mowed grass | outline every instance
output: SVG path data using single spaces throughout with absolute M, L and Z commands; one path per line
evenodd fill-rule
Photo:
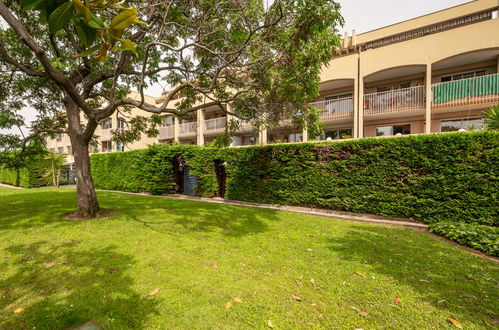
M 0 329 L 69 329 L 89 321 L 105 329 L 207 329 L 269 328 L 269 319 L 275 329 L 332 328 L 394 329 L 453 328 L 448 318 L 456 319 L 464 328 L 496 328 L 499 308 L 498 283 L 499 274 L 497 265 L 439 240 L 405 228 L 363 224 L 277 211 L 104 192 L 98 193 L 102 208 L 118 211 L 113 217 L 80 222 L 62 220 L 63 214 L 75 211 L 76 195 L 73 189 L 14 190 L 0 187 Z M 147 295 L 159 287 L 158 293 L 152 296 Z M 243 303 L 233 301 L 237 296 Z M 233 307 L 225 309 L 229 301 Z M 303 301 L 293 300 L 296 295 Z M 393 302 L 399 297 L 401 304 Z

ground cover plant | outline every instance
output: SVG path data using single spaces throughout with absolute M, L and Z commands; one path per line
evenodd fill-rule
M 456 328 L 448 319 L 456 320 L 464 329 L 497 327 L 499 300 L 497 289 L 499 271 L 496 264 L 432 237 L 404 228 L 355 223 L 278 211 L 230 206 L 99 191 L 102 208 L 117 211 L 112 217 L 78 222 L 63 220 L 63 215 L 75 211 L 76 192 L 71 189 L 46 189 L 16 190 L 0 187 L 0 329 L 66 329 L 90 321 L 105 329 L 266 328 L 286 329 L 301 328 Z

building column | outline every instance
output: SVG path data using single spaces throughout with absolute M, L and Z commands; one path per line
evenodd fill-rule
M 427 134 L 431 133 L 431 122 L 432 100 L 432 67 L 431 63 L 428 63 L 427 66 L 426 71 L 425 86 L 426 94 L 425 92 L 426 97 L 425 104 L 425 133 Z
M 173 116 L 174 120 L 174 140 L 175 142 L 179 142 L 179 137 L 180 129 L 179 125 L 180 125 L 179 121 L 180 121 L 178 117 L 177 116 Z
M 308 142 L 308 129 L 306 121 L 302 131 L 302 142 Z
M 359 74 L 358 94 L 359 98 L 358 99 L 358 138 L 363 138 L 364 136 L 364 81 L 363 77 Z
M 260 145 L 266 145 L 267 143 L 267 129 L 268 128 L 264 127 L 259 132 L 258 140 Z
M 204 113 L 204 109 L 200 109 L 198 110 L 197 111 L 197 145 L 200 146 L 204 146 L 204 134 L 205 126 Z
M 354 79 L 354 88 L 353 103 L 354 101 L 353 108 L 353 138 L 358 138 L 359 136 L 359 129 L 358 125 L 359 115 L 359 92 L 358 83 L 357 79 Z

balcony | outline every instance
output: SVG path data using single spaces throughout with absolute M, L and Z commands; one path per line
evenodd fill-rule
M 159 140 L 164 140 L 173 139 L 174 137 L 174 126 L 168 126 L 164 127 L 160 127 L 159 130 Z
M 179 127 L 179 136 L 185 137 L 188 136 L 196 136 L 197 132 L 197 122 L 190 122 L 188 123 L 180 124 Z
M 334 120 L 339 119 L 349 118 L 353 117 L 353 97 L 346 97 L 346 98 L 310 103 L 310 106 L 313 106 L 324 112 L 320 116 L 321 120 L 326 121 Z
M 499 102 L 499 74 L 494 74 L 477 77 L 435 84 L 432 85 L 432 95 L 433 93 L 432 108 L 435 110 L 442 110 L 450 108 L 474 106 L 492 105 Z
M 419 110 L 425 108 L 425 86 L 416 86 L 407 88 L 382 92 L 367 94 L 364 97 L 364 116 L 374 115 L 395 113 Z
M 221 131 L 225 130 L 225 129 L 227 122 L 227 117 L 222 117 L 218 118 L 206 120 L 205 121 L 205 131 L 208 132 L 214 132 Z

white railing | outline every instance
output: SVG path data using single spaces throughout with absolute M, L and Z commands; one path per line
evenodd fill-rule
M 173 139 L 174 137 L 174 126 L 168 126 L 164 127 L 160 127 L 159 130 L 159 138 L 160 140 Z
M 432 86 L 432 108 L 443 108 L 464 106 L 499 103 L 499 74 L 494 74 L 477 77 L 434 84 Z
M 343 98 L 318 102 L 310 103 L 310 106 L 313 106 L 324 112 L 320 116 L 321 119 L 326 121 L 330 120 L 353 117 L 353 110 L 354 106 L 353 101 L 353 97 L 346 97 Z
M 190 122 L 188 123 L 180 124 L 179 127 L 179 135 L 181 136 L 185 136 L 196 135 L 197 131 L 197 122 Z
M 205 121 L 205 130 L 208 131 L 220 131 L 225 129 L 227 122 L 227 117 L 222 117 L 218 118 L 206 120 Z
M 407 111 L 422 109 L 425 107 L 425 86 L 416 86 L 407 88 L 382 92 L 367 94 L 364 97 L 364 115 L 370 115 Z

